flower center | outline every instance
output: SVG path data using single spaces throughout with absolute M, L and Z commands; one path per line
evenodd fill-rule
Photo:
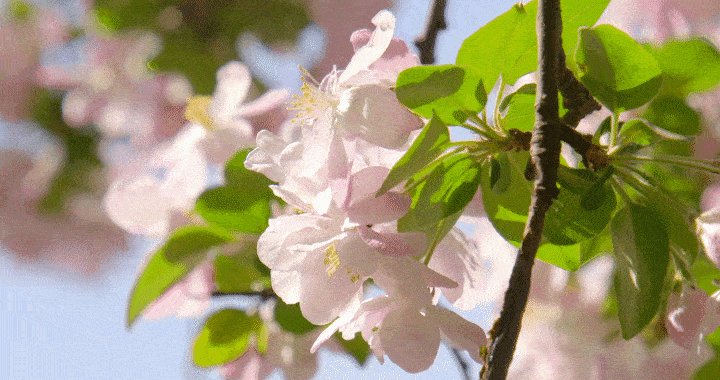
M 298 111 L 292 121 L 307 124 L 312 124 L 318 118 L 322 117 L 328 109 L 336 107 L 339 103 L 339 99 L 337 99 L 330 94 L 320 89 L 320 84 L 305 70 L 300 68 L 306 73 L 307 77 L 301 77 L 303 82 L 300 95 L 293 95 L 294 102 L 287 109 Z M 308 82 L 307 78 L 311 79 Z

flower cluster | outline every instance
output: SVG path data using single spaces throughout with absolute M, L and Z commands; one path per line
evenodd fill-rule
M 273 290 L 288 304 L 298 303 L 305 318 L 317 325 L 333 322 L 314 344 L 313 351 L 340 329 L 347 340 L 360 331 L 380 361 L 385 355 L 408 372 L 422 372 L 433 363 L 442 336 L 455 347 L 468 350 L 475 360 L 480 361 L 480 347 L 486 343 L 484 330 L 451 311 L 436 305 L 441 291 L 458 306 L 473 289 L 465 280 L 470 269 L 472 246 L 458 230 L 453 230 L 437 247 L 429 267 L 416 260 L 427 250 L 428 242 L 423 233 L 398 232 L 396 221 L 410 209 L 411 199 L 399 186 L 380 196 L 375 196 L 391 168 L 408 148 L 423 121 L 398 102 L 392 89 L 399 71 L 420 64 L 402 40 L 393 38 L 395 19 L 391 13 L 382 11 L 373 18 L 374 31 L 359 30 L 350 37 L 356 53 L 344 71 L 334 70 L 319 83 L 306 82 L 294 106 L 299 112 L 280 136 L 263 130 L 257 135 L 257 148 L 247 156 L 246 167 L 264 174 L 278 185 L 272 186 L 273 192 L 295 209 L 298 213 L 273 218 L 258 242 L 258 257 L 270 268 Z M 386 293 L 367 299 L 366 284 L 370 280 Z M 469 308 L 476 306 L 467 302 L 461 306 Z

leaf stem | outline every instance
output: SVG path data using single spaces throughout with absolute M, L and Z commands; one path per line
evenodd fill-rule
M 687 157 L 673 156 L 656 156 L 652 157 L 636 156 L 615 156 L 614 159 L 617 162 L 645 162 L 664 163 L 677 166 L 711 173 L 720 175 L 720 167 L 717 167 L 718 163 L 695 159 Z

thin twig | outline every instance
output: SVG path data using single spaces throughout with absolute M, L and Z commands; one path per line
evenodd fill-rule
M 530 280 L 535 257 L 540 244 L 546 213 L 559 192 L 556 184 L 560 150 L 560 130 L 563 124 L 559 117 L 558 84 L 558 54 L 560 43 L 561 21 L 559 0 L 539 0 L 536 30 L 538 38 L 538 86 L 535 105 L 536 112 L 530 151 L 536 174 L 531 204 L 520 250 L 512 272 L 508 289 L 505 294 L 503 306 L 499 319 L 495 323 L 491 331 L 486 364 L 480 374 L 481 379 L 505 380 L 511 363 L 521 326 L 521 321 L 528 299 L 530 287 Z
M 224 297 L 233 296 L 238 297 L 236 296 L 247 297 L 259 297 L 263 300 L 265 300 L 276 297 L 275 292 L 271 289 L 263 289 L 265 290 L 254 292 L 235 292 L 231 293 L 219 292 L 213 292 L 211 297 Z
M 435 51 L 437 35 L 441 30 L 445 30 L 447 27 L 445 16 L 446 0 L 434 0 L 430 17 L 425 31 L 425 35 L 415 40 L 415 44 L 419 51 L 420 55 L 420 62 L 423 64 L 433 64 L 435 61 Z

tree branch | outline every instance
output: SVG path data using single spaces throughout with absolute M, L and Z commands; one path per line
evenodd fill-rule
M 558 64 L 559 68 L 558 85 L 560 91 L 563 97 L 563 105 L 568 111 L 563 117 L 563 121 L 572 128 L 576 128 L 580 121 L 586 116 L 593 112 L 601 109 L 601 106 L 590 93 L 584 85 L 576 78 L 571 70 L 567 67 L 564 50 L 562 46 L 562 39 L 560 39 L 558 53 Z
M 536 116 L 530 151 L 536 174 L 531 204 L 520 250 L 512 272 L 508 289 L 505 294 L 503 308 L 499 318 L 492 327 L 486 365 L 480 373 L 481 379 L 495 380 L 506 379 L 521 327 L 521 320 L 528 300 L 532 268 L 542 234 L 546 213 L 559 192 L 556 184 L 560 150 L 560 130 L 564 124 L 559 117 L 558 84 L 558 54 L 560 45 L 561 21 L 559 0 L 539 0 L 536 30 L 538 38 L 538 85 L 535 104 Z
M 433 64 L 435 61 L 435 49 L 437 36 L 440 30 L 445 30 L 447 27 L 445 16 L 446 0 L 434 0 L 430 17 L 425 31 L 425 35 L 415 40 L 415 44 L 420 53 L 420 60 L 421 64 Z

